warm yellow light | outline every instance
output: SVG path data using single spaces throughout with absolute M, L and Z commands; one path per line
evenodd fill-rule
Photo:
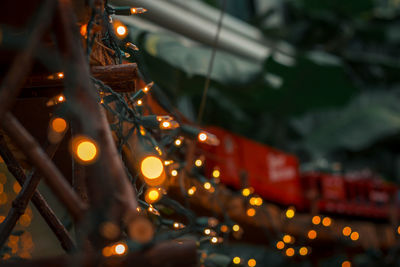
M 232 230 L 236 232 L 238 232 L 240 230 L 240 226 L 236 224 L 234 226 L 233 224 Z
M 295 215 L 295 211 L 293 207 L 291 207 L 287 209 L 286 213 L 286 217 L 290 219 L 294 217 Z
M 86 36 L 87 34 L 87 24 L 83 24 L 80 28 L 80 33 L 82 36 Z
M 351 263 L 348 261 L 344 261 L 341 266 L 344 267 L 351 267 Z
M 281 250 L 285 247 L 285 243 L 282 241 L 278 241 L 276 245 L 277 249 Z
M 77 159 L 83 163 L 87 164 L 90 163 L 94 162 L 98 155 L 98 147 L 94 140 L 90 139 L 86 137 L 77 137 L 72 140 L 72 150 Z
M 286 254 L 288 257 L 292 257 L 295 253 L 294 249 L 292 248 L 288 248 L 285 253 L 286 253 Z
M 160 158 L 153 156 L 149 156 L 145 158 L 144 158 L 141 163 L 141 171 L 144 176 L 149 179 L 155 179 L 161 176 L 164 170 L 164 167 L 162 162 Z
M 125 254 L 126 250 L 126 245 L 122 243 L 117 244 L 114 249 L 114 250 L 117 255 L 121 255 Z
M 102 253 L 104 257 L 108 257 L 112 256 L 113 252 L 113 249 L 111 247 L 107 246 L 103 248 Z
M 211 240 L 211 242 L 215 244 L 216 243 L 218 242 L 218 238 L 216 237 L 212 237 Z
M 211 184 L 209 182 L 205 182 L 204 185 L 203 185 L 206 190 L 209 190 L 211 188 Z
M 314 216 L 312 219 L 312 223 L 315 225 L 316 225 L 320 224 L 321 220 L 322 219 L 318 216 Z
M 176 139 L 174 143 L 175 143 L 176 146 L 180 146 L 182 143 L 182 142 L 180 139 Z
M 198 140 L 201 142 L 205 142 L 207 139 L 207 134 L 203 132 L 202 132 L 198 134 Z
M 213 171 L 212 175 L 214 178 L 218 178 L 220 175 L 220 171 L 216 169 L 216 170 Z
M 291 243 L 292 239 L 293 238 L 289 235 L 284 235 L 283 240 L 285 243 Z
M 141 106 L 143 103 L 143 101 L 141 100 L 139 100 L 135 103 L 139 106 Z
M 358 232 L 354 231 L 356 232 L 352 232 L 350 238 L 352 239 L 350 240 L 357 241 L 359 239 L 359 235 Z
M 308 249 L 305 247 L 301 247 L 299 250 L 299 254 L 302 256 L 304 256 L 308 254 Z
M 397 231 L 399 235 L 400 233 L 400 226 L 398 226 Z
M 221 225 L 220 230 L 222 230 L 220 231 L 224 233 L 228 232 L 229 229 L 228 228 L 226 225 Z
M 193 195 L 196 191 L 196 187 L 194 186 L 192 186 L 192 187 L 188 189 L 188 195 Z
M 325 217 L 322 221 L 323 226 L 328 227 L 331 225 L 332 221 L 329 217 Z
M 247 208 L 246 214 L 250 217 L 251 217 L 255 216 L 256 212 L 254 208 L 249 208 L 248 210 Z
M 207 236 L 208 235 L 211 233 L 211 230 L 207 228 L 204 230 L 204 232 Z
M 248 264 L 249 267 L 253 267 L 256 266 L 256 260 L 254 259 L 249 259 Z
M 312 240 L 316 238 L 317 236 L 317 232 L 314 230 L 310 230 L 307 235 L 308 235 L 308 238 Z
M 176 170 L 172 170 L 171 173 L 171 175 L 175 177 L 176 176 L 178 175 L 178 171 Z
M 146 202 L 151 204 L 159 200 L 161 196 L 161 195 L 158 189 L 154 188 L 152 188 L 147 190 L 145 197 Z
M 342 232 L 344 236 L 349 236 L 351 233 L 352 229 L 348 226 L 347 226 L 343 228 Z
M 261 206 L 263 203 L 263 201 L 261 197 L 256 197 L 254 203 L 256 206 Z
M 57 77 L 60 79 L 64 78 L 64 73 L 63 72 L 59 72 L 58 74 L 57 72 Z
M 167 129 L 171 127 L 171 123 L 168 121 L 164 121 L 164 123 L 163 121 L 161 125 L 163 126 L 160 128 L 164 129 Z
M 202 166 L 203 163 L 202 160 L 198 159 L 195 161 L 195 166 L 199 167 Z
M 63 95 L 59 95 L 57 99 L 59 103 L 60 102 L 64 102 L 65 101 L 65 97 Z
M 16 181 L 15 183 L 14 181 L 13 188 L 14 192 L 17 194 L 20 192 L 21 188 L 20 184 Z
M 240 264 L 241 260 L 240 257 L 234 257 L 232 261 L 233 261 L 234 264 Z
M 121 37 L 125 35 L 126 35 L 127 31 L 127 28 L 125 26 L 121 25 L 119 25 L 118 27 L 117 25 L 116 31 L 117 35 L 121 36 Z
M 62 118 L 54 118 L 51 122 L 51 126 L 54 132 L 60 133 L 64 132 L 67 127 L 67 125 L 66 121 Z
M 249 188 L 244 188 L 242 191 L 242 195 L 246 197 L 249 196 L 251 192 Z

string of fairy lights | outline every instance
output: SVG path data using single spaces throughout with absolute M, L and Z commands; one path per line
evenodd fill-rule
M 138 145 L 134 154 L 138 160 L 136 176 L 128 173 L 140 204 L 138 212 L 153 218 L 152 222 L 158 226 L 156 234 L 149 230 L 149 234 L 137 239 L 140 244 L 154 240 L 154 235 L 158 235 L 157 240 L 172 239 L 187 234 L 195 234 L 199 237 L 200 262 L 204 263 L 208 254 L 202 250 L 201 244 L 207 242 L 215 245 L 223 243 L 231 233 L 233 237 L 240 238 L 244 230 L 224 212 L 224 223 L 215 218 L 196 217 L 191 210 L 170 198 L 167 193 L 168 186 L 172 179 L 178 180 L 180 172 L 186 172 L 184 153 L 187 149 L 187 139 L 213 146 L 219 145 L 219 141 L 216 136 L 191 125 L 183 124 L 178 119 L 168 115 L 149 115 L 150 108 L 146 106 L 146 97 L 156 85 L 152 81 L 134 94 L 119 94 L 100 81 L 92 78 L 93 82 L 98 90 L 99 104 L 116 118 L 109 124 L 117 138 L 118 149 L 120 153 L 134 136 Z M 96 16 L 104 17 L 108 28 L 103 39 L 106 47 L 115 51 L 116 63 L 122 63 L 122 57 L 129 58 L 138 51 L 137 45 L 123 41 L 128 35 L 128 28 L 121 22 L 111 16 L 116 15 L 134 15 L 144 13 L 146 9 L 139 7 L 112 7 L 107 4 L 102 14 L 93 14 L 87 24 L 81 25 L 80 33 L 86 41 L 88 58 L 95 43 L 95 36 L 92 32 Z M 305 257 L 313 251 L 308 242 L 318 238 L 318 227 L 330 228 L 334 222 L 331 217 L 316 215 L 311 218 L 310 228 L 304 240 L 296 240 L 294 236 L 284 233 L 278 233 L 281 239 L 274 243 L 276 249 L 289 258 L 296 256 Z M 186 198 L 192 197 L 200 190 L 204 190 L 212 196 L 218 192 L 220 169 L 215 168 L 210 178 L 203 176 L 204 157 L 198 156 L 192 163 L 194 168 L 184 176 L 189 180 L 185 188 L 181 186 Z M 96 141 L 87 136 L 80 135 L 71 137 L 70 152 L 78 163 L 84 165 L 94 164 L 102 151 Z M 254 188 L 242 188 L 240 193 L 244 202 L 248 204 L 245 212 L 247 217 L 255 217 L 257 213 L 264 205 L 263 199 L 254 193 Z M 58 143 L 70 126 L 63 116 L 55 116 L 49 121 L 48 140 L 52 143 Z M 131 240 L 122 240 L 102 248 L 103 257 L 118 257 L 126 255 L 128 251 L 137 248 L 137 244 Z M 186 219 L 186 223 L 163 216 L 163 211 L 158 207 L 159 203 L 172 208 Z M 119 234 L 120 229 L 112 223 L 106 223 L 101 226 L 102 235 L 112 239 Z M 233 264 L 253 267 L 257 265 L 256 259 L 235 256 L 231 259 Z M 342 228 L 342 237 L 356 242 L 361 236 L 348 225 Z M 46 106 L 61 106 L 69 100 L 61 93 L 47 101 Z M 295 207 L 290 207 L 283 212 L 287 220 L 292 220 L 296 215 Z M 64 72 L 60 72 L 49 75 L 48 80 L 64 79 Z M 8 246 L 14 246 L 16 238 L 11 235 Z M 351 262 L 347 260 L 342 262 L 342 267 L 351 267 Z M 124 130 L 123 124 L 130 124 L 129 131 Z M 8 254 L 2 258 L 8 258 L 12 254 Z

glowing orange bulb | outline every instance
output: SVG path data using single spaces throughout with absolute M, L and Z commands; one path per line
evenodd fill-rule
M 87 162 L 92 160 L 95 158 L 97 153 L 97 149 L 94 143 L 89 141 L 84 141 L 80 143 L 77 148 L 77 156 L 82 160 Z
M 188 195 L 193 195 L 196 191 L 196 187 L 194 186 L 192 186 L 192 187 L 188 189 Z
M 67 127 L 67 125 L 66 121 L 62 118 L 54 118 L 51 122 L 51 126 L 54 132 L 60 133 L 64 132 Z
M 246 197 L 249 196 L 251 192 L 249 188 L 244 188 L 242 191 L 242 195 Z
M 153 203 L 159 200 L 161 196 L 161 195 L 158 189 L 154 188 L 151 188 L 146 192 L 145 199 L 147 203 Z
M 286 254 L 289 258 L 290 257 L 294 256 L 295 252 L 293 248 L 289 248 L 286 250 Z
M 135 103 L 139 106 L 141 106 L 143 103 L 143 101 L 141 100 L 139 100 Z
M 228 227 L 226 225 L 222 225 L 220 228 L 221 232 L 225 233 L 228 232 Z
M 202 166 L 203 163 L 202 160 L 198 159 L 195 161 L 195 165 L 198 167 Z
M 317 236 L 317 232 L 314 230 L 310 230 L 308 233 L 308 238 L 312 240 L 316 238 Z
M 281 250 L 285 247 L 285 243 L 282 241 L 278 241 L 276 245 L 277 249 Z
M 293 238 L 289 235 L 284 235 L 283 240 L 285 243 L 290 243 L 292 239 Z
M 397 231 L 399 235 L 400 233 L 400 226 L 398 226 Z
M 176 176 L 178 175 L 178 171 L 176 170 L 172 170 L 171 173 L 171 175 L 175 177 Z
M 286 213 L 286 217 L 290 219 L 294 217 L 295 215 L 295 211 L 293 207 L 291 207 L 287 209 Z
M 114 249 L 114 251 L 117 255 L 121 255 L 125 254 L 126 250 L 126 245 L 122 243 L 120 243 L 116 245 Z
M 121 37 L 125 36 L 127 33 L 127 28 L 125 26 L 121 25 L 119 25 L 118 27 L 117 25 L 116 31 L 117 35 L 119 35 Z
M 72 149 L 73 153 L 77 160 L 84 164 L 88 164 L 94 162 L 97 158 L 99 153 L 98 152 L 98 147 L 95 141 L 87 137 L 81 137 L 75 137 L 72 141 Z
M 236 224 L 232 227 L 232 229 L 233 231 L 238 232 L 240 230 L 240 226 Z
M 233 261 L 234 264 L 240 264 L 241 260 L 240 257 L 234 257 L 232 261 Z
M 351 233 L 352 229 L 349 227 L 347 226 L 343 228 L 342 232 L 344 236 L 349 236 Z
M 80 33 L 82 36 L 86 36 L 87 34 L 87 24 L 83 24 L 80 28 Z
M 358 240 L 359 239 L 359 235 L 358 232 L 355 232 L 351 233 L 351 234 L 350 238 L 354 241 Z
M 344 267 L 351 267 L 351 263 L 348 261 L 344 261 L 341 266 Z
M 321 222 L 321 218 L 318 216 L 314 216 L 312 219 L 312 223 L 315 225 L 317 225 Z
M 216 170 L 213 171 L 212 175 L 214 178 L 218 178 L 220 175 L 220 171 L 216 169 Z
M 308 254 L 308 249 L 305 247 L 301 247 L 299 250 L 299 254 L 302 256 L 304 256 Z
M 108 247 L 104 247 L 102 251 L 103 256 L 108 257 L 112 256 L 113 252 L 113 249 L 111 247 L 107 246 Z
M 61 79 L 64 78 L 64 73 L 63 72 L 59 72 L 58 74 L 57 72 L 57 77 Z
M 65 97 L 63 95 L 59 95 L 57 99 L 59 103 L 60 102 L 64 102 L 65 101 Z
M 252 267 L 256 266 L 256 260 L 254 259 L 250 259 L 248 262 L 248 266 Z
M 201 132 L 200 134 L 199 132 L 198 139 L 200 142 L 205 142 L 207 139 L 207 134 L 203 132 Z
M 211 184 L 209 182 L 205 182 L 207 183 L 203 183 L 205 184 L 203 185 L 206 190 L 209 190 L 211 188 Z
M 144 176 L 149 179 L 155 179 L 161 176 L 164 170 L 164 167 L 162 161 L 157 157 L 153 156 L 149 156 L 145 158 L 144 158 L 141 163 L 141 171 Z
M 247 208 L 246 214 L 250 217 L 251 217 L 255 216 L 256 212 L 254 208 L 249 208 L 248 210 Z
M 329 217 L 325 217 L 322 221 L 322 224 L 326 227 L 330 226 L 332 222 L 332 221 Z

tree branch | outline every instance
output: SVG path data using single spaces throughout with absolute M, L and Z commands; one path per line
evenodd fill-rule
M 75 249 L 75 245 L 72 239 L 62 223 L 56 216 L 52 209 L 48 205 L 44 197 L 40 194 L 38 190 L 34 190 L 31 200 L 43 218 L 57 237 L 65 251 L 70 252 Z M 8 169 L 18 182 L 22 187 L 28 179 L 27 178 L 22 168 L 9 149 L 2 135 L 0 135 L 0 154 L 6 164 Z M 5 221 L 1 226 L 7 222 Z M 3 231 L 0 230 L 1 235 Z

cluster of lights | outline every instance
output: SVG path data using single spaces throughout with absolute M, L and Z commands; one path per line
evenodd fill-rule
M 106 257 L 117 256 L 121 256 L 125 255 L 127 251 L 127 247 L 125 243 L 121 242 L 120 242 L 113 245 L 104 247 L 102 251 L 103 256 Z
M 326 227 L 327 227 L 331 226 L 332 222 L 332 219 L 329 217 L 324 217 L 322 220 L 322 225 Z M 319 225 L 321 222 L 321 217 L 317 215 L 312 217 L 312 223 L 315 225 Z
M 345 236 L 350 236 L 350 239 L 354 241 L 357 241 L 359 238 L 359 233 L 355 231 L 352 231 L 351 227 L 347 226 L 343 228 L 342 233 Z
M 247 261 L 247 265 L 250 267 L 255 267 L 256 265 L 256 260 L 252 258 Z M 241 258 L 236 256 L 236 258 L 235 256 L 232 260 L 233 263 L 237 265 L 241 264 L 242 260 Z

